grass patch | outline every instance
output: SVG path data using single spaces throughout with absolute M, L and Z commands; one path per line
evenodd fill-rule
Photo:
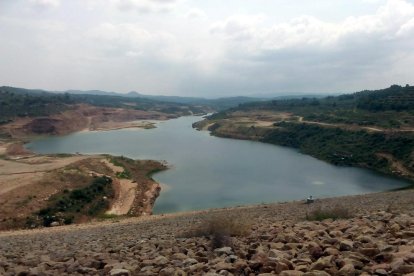
M 306 214 L 306 220 L 313 221 L 321 221 L 327 219 L 331 219 L 335 220 L 342 219 L 348 219 L 352 217 L 352 214 L 350 210 L 342 206 L 336 206 L 332 208 L 323 209 L 319 207 L 319 208 L 311 212 Z
M 47 156 L 53 157 L 64 158 L 75 156 L 74 154 L 64 153 L 58 153 L 54 154 L 48 154 Z
M 215 248 L 219 248 L 225 246 L 232 246 L 231 237 L 242 236 L 247 236 L 250 232 L 251 228 L 251 224 L 247 219 L 240 217 L 231 217 L 224 215 L 218 215 L 214 214 L 207 217 L 202 221 L 200 225 L 184 233 L 181 237 L 189 238 L 192 237 L 206 237 L 210 238 L 212 247 Z
M 131 179 L 131 173 L 127 170 L 123 169 L 125 170 L 121 172 L 117 172 L 116 175 L 118 178 L 123 179 Z
M 97 217 L 100 219 L 106 220 L 119 218 L 119 215 L 114 214 L 110 214 L 104 213 L 102 214 L 101 214 Z
M 125 171 L 115 174 L 119 178 L 132 179 L 136 181 L 143 179 L 152 179 L 151 176 L 155 173 L 167 169 L 166 165 L 162 163 L 157 161 L 147 160 L 135 160 L 122 156 L 115 157 L 113 156 L 107 156 L 110 162 L 116 166 L 122 167 Z
M 131 179 L 132 177 L 131 173 L 127 168 L 125 164 L 126 163 L 128 164 L 133 163 L 133 160 L 125 157 L 123 156 L 119 156 L 121 157 L 111 157 L 110 156 L 109 161 L 116 166 L 124 168 L 122 172 L 117 172 L 116 175 L 118 178 L 123 179 Z

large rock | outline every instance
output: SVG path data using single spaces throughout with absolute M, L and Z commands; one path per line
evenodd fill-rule
M 157 265 L 165 265 L 170 262 L 169 261 L 166 257 L 163 256 L 159 256 L 153 260 L 153 263 Z
M 235 270 L 235 266 L 234 268 L 233 264 L 227 263 L 223 261 L 224 262 L 220 262 L 215 265 L 215 270 L 218 271 L 225 270 L 230 272 L 234 272 Z
M 285 270 L 287 271 L 283 271 L 278 275 L 283 276 L 302 276 L 304 273 L 300 271 L 294 270 Z
M 222 254 L 228 255 L 232 255 L 234 253 L 232 248 L 230 247 L 223 247 L 221 248 L 215 249 L 214 252 L 218 255 L 224 255 Z
M 380 252 L 381 251 L 377 248 L 361 248 L 360 247 L 359 252 L 362 254 L 369 257 L 373 257 L 379 254 Z
M 340 251 L 351 251 L 353 249 L 354 243 L 352 241 L 348 240 L 342 240 L 340 243 L 339 247 Z
M 324 271 L 312 270 L 314 271 L 307 272 L 302 275 L 304 276 L 331 276 L 330 274 Z
M 191 258 L 188 258 L 184 260 L 183 263 L 184 266 L 190 266 L 198 263 L 199 262 L 195 259 Z
M 338 275 L 347 276 L 351 276 L 356 275 L 356 271 L 354 266 L 351 264 L 346 264 L 338 271 Z
M 310 270 L 322 270 L 333 267 L 334 266 L 333 261 L 333 256 L 328 256 L 320 258 L 315 262 L 311 264 Z
M 109 274 L 111 275 L 109 276 L 130 276 L 131 274 L 129 270 L 125 269 L 112 269 Z

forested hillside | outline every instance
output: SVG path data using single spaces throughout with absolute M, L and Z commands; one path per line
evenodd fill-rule
M 205 108 L 199 106 L 176 103 L 165 102 L 141 98 L 129 98 L 118 96 L 86 95 L 61 94 L 51 93 L 40 90 L 32 90 L 10 87 L 0 87 L 0 123 L 6 123 L 17 117 L 23 117 L 46 116 L 67 110 L 71 105 L 78 104 L 88 104 L 93 106 L 121 108 L 147 111 L 149 110 L 175 114 L 180 113 L 187 114 L 196 113 L 196 114 L 205 112 Z
M 299 149 L 300 151 L 336 165 L 355 166 L 373 169 L 381 172 L 406 178 L 414 181 L 414 87 L 394 85 L 385 89 L 373 91 L 365 91 L 333 97 L 278 100 L 263 102 L 248 103 L 214 114 L 203 121 L 195 124 L 196 128 L 210 130 L 213 135 L 224 137 L 255 140 Z
M 368 90 L 339 96 L 331 96 L 323 98 L 309 98 L 295 99 L 277 100 L 262 102 L 247 103 L 215 115 L 211 118 L 217 118 L 224 117 L 228 114 L 234 111 L 267 110 L 281 112 L 291 112 L 298 116 L 302 116 L 307 120 L 311 120 L 329 123 L 339 123 L 363 125 L 374 125 L 387 128 L 396 128 L 406 126 L 414 126 L 414 86 L 403 86 L 394 85 L 386 89 L 369 91 Z

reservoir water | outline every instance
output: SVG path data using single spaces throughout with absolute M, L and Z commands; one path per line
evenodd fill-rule
M 27 148 L 39 153 L 74 153 L 78 152 L 87 154 L 104 153 L 115 155 L 122 155 L 136 159 L 166 160 L 172 168 L 156 174 L 152 177 L 164 187 L 155 205 L 154 213 L 161 213 L 269 202 L 303 199 L 311 195 L 317 198 L 332 196 L 359 194 L 386 190 L 407 186 L 406 182 L 384 176 L 364 169 L 343 167 L 337 167 L 303 154 L 293 149 L 256 142 L 213 137 L 206 131 L 197 131 L 191 127 L 192 123 L 203 118 L 192 116 L 157 123 L 157 129 L 129 129 L 98 132 L 82 132 L 60 137 L 41 138 L 28 144 Z

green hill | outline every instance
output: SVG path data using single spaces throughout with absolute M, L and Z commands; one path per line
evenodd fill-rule
M 296 148 L 302 152 L 336 165 L 362 167 L 408 179 L 414 181 L 414 87 L 394 85 L 385 89 L 373 91 L 363 91 L 351 94 L 333 97 L 275 100 L 263 102 L 247 103 L 209 116 L 206 120 L 193 125 L 200 129 L 208 128 L 213 135 L 232 138 L 256 140 L 268 143 Z

